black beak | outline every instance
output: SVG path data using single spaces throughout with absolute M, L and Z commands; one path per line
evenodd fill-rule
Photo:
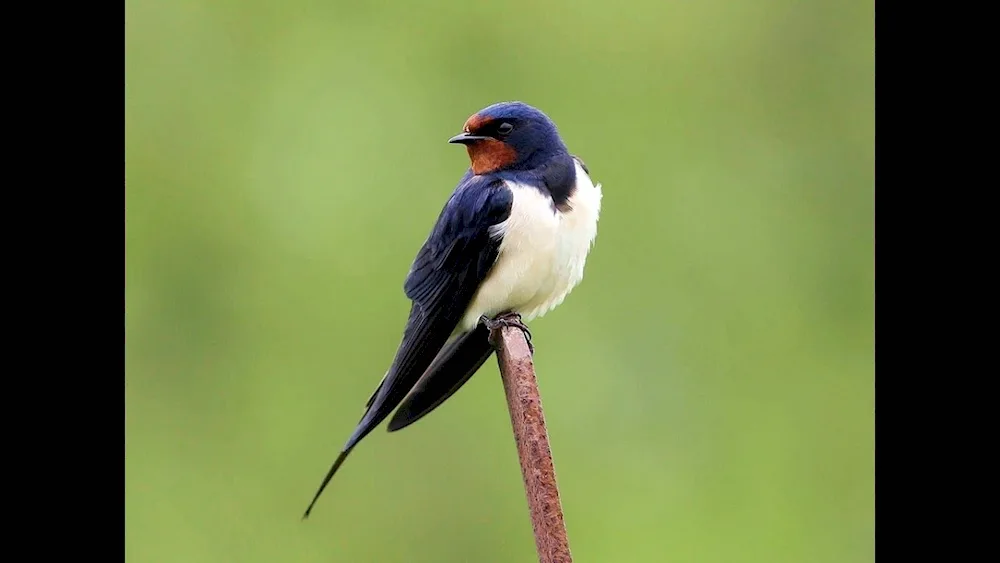
M 453 137 L 448 140 L 448 143 L 459 144 L 465 144 L 467 145 L 477 141 L 488 139 L 490 137 L 475 135 L 468 133 L 464 132 L 460 134 Z

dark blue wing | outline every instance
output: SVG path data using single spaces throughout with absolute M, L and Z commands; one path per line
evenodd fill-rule
M 390 369 L 369 402 L 368 408 L 314 497 L 306 516 L 329 481 L 355 445 L 388 416 L 414 386 L 447 342 L 479 287 L 497 259 L 500 240 L 490 234 L 490 227 L 507 220 L 514 197 L 499 178 L 491 176 L 474 176 L 468 171 L 442 211 L 430 235 L 416 256 L 404 284 L 404 292 L 413 301 L 402 341 Z
M 481 324 L 474 329 L 457 337 L 441 351 L 398 407 L 388 425 L 389 431 L 398 431 L 416 422 L 434 410 L 460 389 L 492 355 L 494 349 L 488 340 L 488 330 Z M 557 207 L 565 205 L 576 181 L 574 162 L 578 162 L 588 175 L 590 171 L 579 157 L 564 155 L 564 157 L 553 159 L 541 172 L 513 173 L 514 178 L 519 174 L 526 174 L 527 183 L 543 183 Z

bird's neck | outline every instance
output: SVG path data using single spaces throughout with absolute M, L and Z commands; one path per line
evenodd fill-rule
M 503 174 L 514 181 L 534 185 L 548 193 L 552 197 L 554 208 L 562 210 L 575 189 L 576 181 L 576 169 L 573 157 L 566 152 L 561 152 L 537 159 L 533 166 L 518 167 L 508 171 Z

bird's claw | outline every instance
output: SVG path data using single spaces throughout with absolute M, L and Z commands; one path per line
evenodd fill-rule
M 482 322 L 490 332 L 490 338 L 492 343 L 496 346 L 493 335 L 495 330 L 505 327 L 517 328 L 521 330 L 525 337 L 530 353 L 534 355 L 534 350 L 531 333 L 527 326 L 522 322 L 519 314 L 515 313 L 508 313 L 498 315 L 492 319 L 484 315 L 480 317 L 480 322 Z

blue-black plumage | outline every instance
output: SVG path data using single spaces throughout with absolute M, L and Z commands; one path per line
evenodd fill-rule
M 431 232 L 415 258 L 403 287 L 412 304 L 403 337 L 391 366 L 369 400 L 364 415 L 321 484 L 303 517 L 308 516 L 320 495 L 356 444 L 396 410 L 387 427 L 391 432 L 405 427 L 432 411 L 457 391 L 493 353 L 481 318 L 516 312 L 526 323 L 559 305 L 582 278 L 585 262 L 595 237 L 602 199 L 601 185 L 593 183 L 583 162 L 569 153 L 553 122 L 542 112 L 522 102 L 505 102 L 489 106 L 468 118 L 462 132 L 448 141 L 466 146 L 471 164 L 441 212 Z

